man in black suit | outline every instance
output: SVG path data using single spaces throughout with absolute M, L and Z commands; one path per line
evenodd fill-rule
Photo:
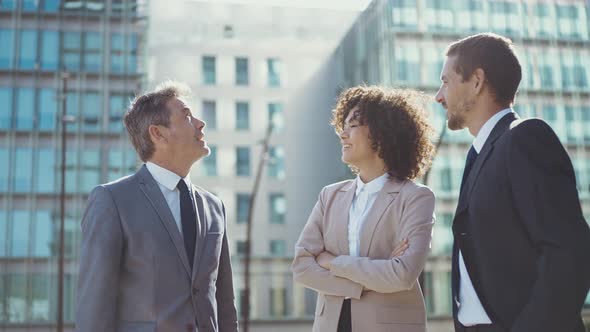
M 521 120 L 511 108 L 521 77 L 521 68 L 510 40 L 494 34 L 486 33 L 468 37 L 451 44 L 447 50 L 447 56 L 441 76 L 442 84 L 435 98 L 447 110 L 448 126 L 452 131 L 467 128 L 475 139 L 469 152 L 461 185 L 460 197 L 453 224 L 454 243 L 452 264 L 453 314 L 456 331 L 565 332 L 585 331 L 581 315 L 581 310 L 590 285 L 590 231 L 581 210 L 572 163 L 555 133 L 542 119 Z

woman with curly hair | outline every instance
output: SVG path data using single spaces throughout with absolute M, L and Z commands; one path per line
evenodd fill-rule
M 332 121 L 342 145 L 342 160 L 356 173 L 356 178 L 326 186 L 321 191 L 317 202 L 295 246 L 295 257 L 292 266 L 295 281 L 318 292 L 313 331 L 330 332 L 377 332 L 381 331 L 422 332 L 426 331 L 426 316 L 423 296 L 417 279 L 423 268 L 429 251 L 434 217 L 434 195 L 430 189 L 412 181 L 423 173 L 430 164 L 434 149 L 431 139 L 432 128 L 426 120 L 422 102 L 424 96 L 415 91 L 361 86 L 345 90 L 339 97 Z

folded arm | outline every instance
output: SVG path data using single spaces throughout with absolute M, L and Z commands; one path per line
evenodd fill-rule
M 295 257 L 291 267 L 295 281 L 307 287 L 327 295 L 342 296 L 360 299 L 363 288 L 360 284 L 352 281 L 348 279 L 333 275 L 330 271 L 320 266 L 316 260 L 316 256 L 325 251 L 323 237 L 322 220 L 324 215 L 323 198 L 324 190 L 322 190 L 318 200 L 295 246 Z
M 358 257 L 343 255 L 337 257 L 330 261 L 330 271 L 332 275 L 350 280 L 361 285 L 367 289 L 382 293 L 392 293 L 411 289 L 414 285 L 423 268 L 429 252 L 434 218 L 434 195 L 427 187 L 419 187 L 408 199 L 404 207 L 404 211 L 399 222 L 400 236 L 408 240 L 409 246 L 401 256 L 388 259 L 372 259 L 368 257 Z

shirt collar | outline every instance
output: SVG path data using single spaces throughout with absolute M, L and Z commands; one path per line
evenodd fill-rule
M 473 142 L 473 146 L 477 153 L 479 154 L 483 147 L 487 139 L 495 126 L 503 116 L 504 117 L 506 114 L 515 112 L 511 108 L 507 108 L 498 112 L 489 119 L 486 122 L 481 128 Z
M 389 174 L 388 173 L 384 173 L 384 174 L 378 177 L 367 183 L 365 183 L 361 180 L 360 176 L 357 175 L 356 182 L 357 187 L 356 188 L 356 192 L 357 196 L 364 187 L 368 194 L 376 193 L 382 189 L 389 178 Z
M 154 163 L 147 161 L 146 166 L 148 170 L 156 181 L 163 186 L 171 191 L 175 190 L 181 177 L 175 173 Z M 183 178 L 188 188 L 192 191 L 192 185 L 190 181 L 189 176 Z

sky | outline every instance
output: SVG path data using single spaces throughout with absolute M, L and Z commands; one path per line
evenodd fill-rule
M 372 0 L 192 0 L 195 1 L 212 1 L 216 3 L 235 3 L 256 4 L 273 5 L 289 7 L 308 8 L 342 9 L 345 10 L 364 10 Z

